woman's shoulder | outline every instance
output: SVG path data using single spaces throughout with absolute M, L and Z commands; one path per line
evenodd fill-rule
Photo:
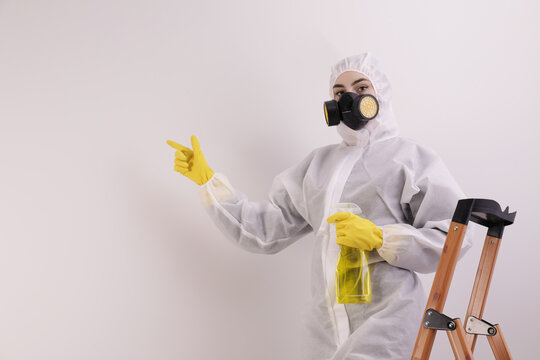
M 368 163 L 386 161 L 403 165 L 409 168 L 414 169 L 429 166 L 440 161 L 440 158 L 434 150 L 429 146 L 412 139 L 403 137 L 396 137 L 379 143 L 375 146 L 371 147 Z

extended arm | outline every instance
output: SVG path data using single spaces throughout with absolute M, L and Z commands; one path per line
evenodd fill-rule
M 292 168 L 281 174 L 275 179 L 269 196 L 269 200 L 261 202 L 250 202 L 245 195 L 232 187 L 225 176 L 221 174 L 215 174 L 208 165 L 196 137 L 192 136 L 192 141 L 193 150 L 172 141 L 166 141 L 169 145 L 177 150 L 175 154 L 175 170 L 200 185 L 200 192 L 203 202 L 211 217 L 223 233 L 236 243 L 246 250 L 258 253 L 276 253 L 291 244 L 310 231 L 311 227 L 297 209 L 290 193 L 300 194 L 301 172 L 301 167 Z

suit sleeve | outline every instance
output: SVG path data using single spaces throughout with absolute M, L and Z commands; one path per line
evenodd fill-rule
M 217 173 L 205 184 L 200 187 L 200 193 L 204 206 L 217 227 L 232 241 L 245 250 L 256 253 L 272 254 L 280 251 L 293 243 L 311 231 L 311 227 L 295 205 L 294 198 L 302 193 L 300 186 L 301 181 L 293 171 L 286 171 L 275 178 L 269 194 L 268 200 L 259 202 L 250 201 L 245 194 L 233 188 L 225 176 Z M 297 184 L 294 186 L 288 186 L 284 184 Z
M 409 223 L 388 224 L 381 227 L 383 232 L 383 245 L 378 251 L 380 256 L 392 265 L 423 273 L 428 273 L 436 271 L 457 202 L 465 196 L 439 157 L 427 149 L 420 148 L 415 160 L 405 167 L 405 180 L 401 200 L 401 204 L 405 218 L 409 219 Z M 469 231 L 464 239 L 460 255 L 460 259 L 472 245 L 472 237 L 473 231 Z

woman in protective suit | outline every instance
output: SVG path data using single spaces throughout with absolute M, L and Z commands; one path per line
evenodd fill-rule
M 356 131 L 341 121 L 336 127 L 344 142 L 321 147 L 313 151 L 299 164 L 284 171 L 275 178 L 267 202 L 252 202 L 232 186 L 224 175 L 212 171 L 203 156 L 196 138 L 192 137 L 193 149 L 168 141 L 176 150 L 175 169 L 199 184 L 203 202 L 214 222 L 233 241 L 250 252 L 271 254 L 280 251 L 311 231 L 316 235 L 312 273 L 313 306 L 309 320 L 309 336 L 311 343 L 306 348 L 306 359 L 354 359 L 373 360 L 410 358 L 426 302 L 425 295 L 417 273 L 435 272 L 457 201 L 465 196 L 435 152 L 413 141 L 399 137 L 397 124 L 391 106 L 391 88 L 377 61 L 368 53 L 344 58 L 331 68 L 330 94 L 337 101 L 344 93 L 369 94 L 374 95 L 379 104 L 378 115 Z M 336 302 L 335 275 L 340 244 L 367 250 L 372 286 L 372 301 L 368 303 L 341 304 Z M 347 213 L 333 213 L 333 204 L 354 203 L 363 211 L 360 216 Z M 329 223 L 336 223 L 337 239 L 333 236 Z M 464 242 L 464 251 L 472 245 L 467 238 Z

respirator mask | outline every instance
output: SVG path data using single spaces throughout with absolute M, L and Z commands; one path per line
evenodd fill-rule
M 371 95 L 361 95 L 351 92 L 346 92 L 340 96 L 338 101 L 333 100 L 324 102 L 324 110 L 326 122 L 328 126 L 335 126 L 342 122 L 350 128 L 354 130 L 359 130 L 371 120 L 377 116 L 379 109 L 379 105 L 377 99 Z

